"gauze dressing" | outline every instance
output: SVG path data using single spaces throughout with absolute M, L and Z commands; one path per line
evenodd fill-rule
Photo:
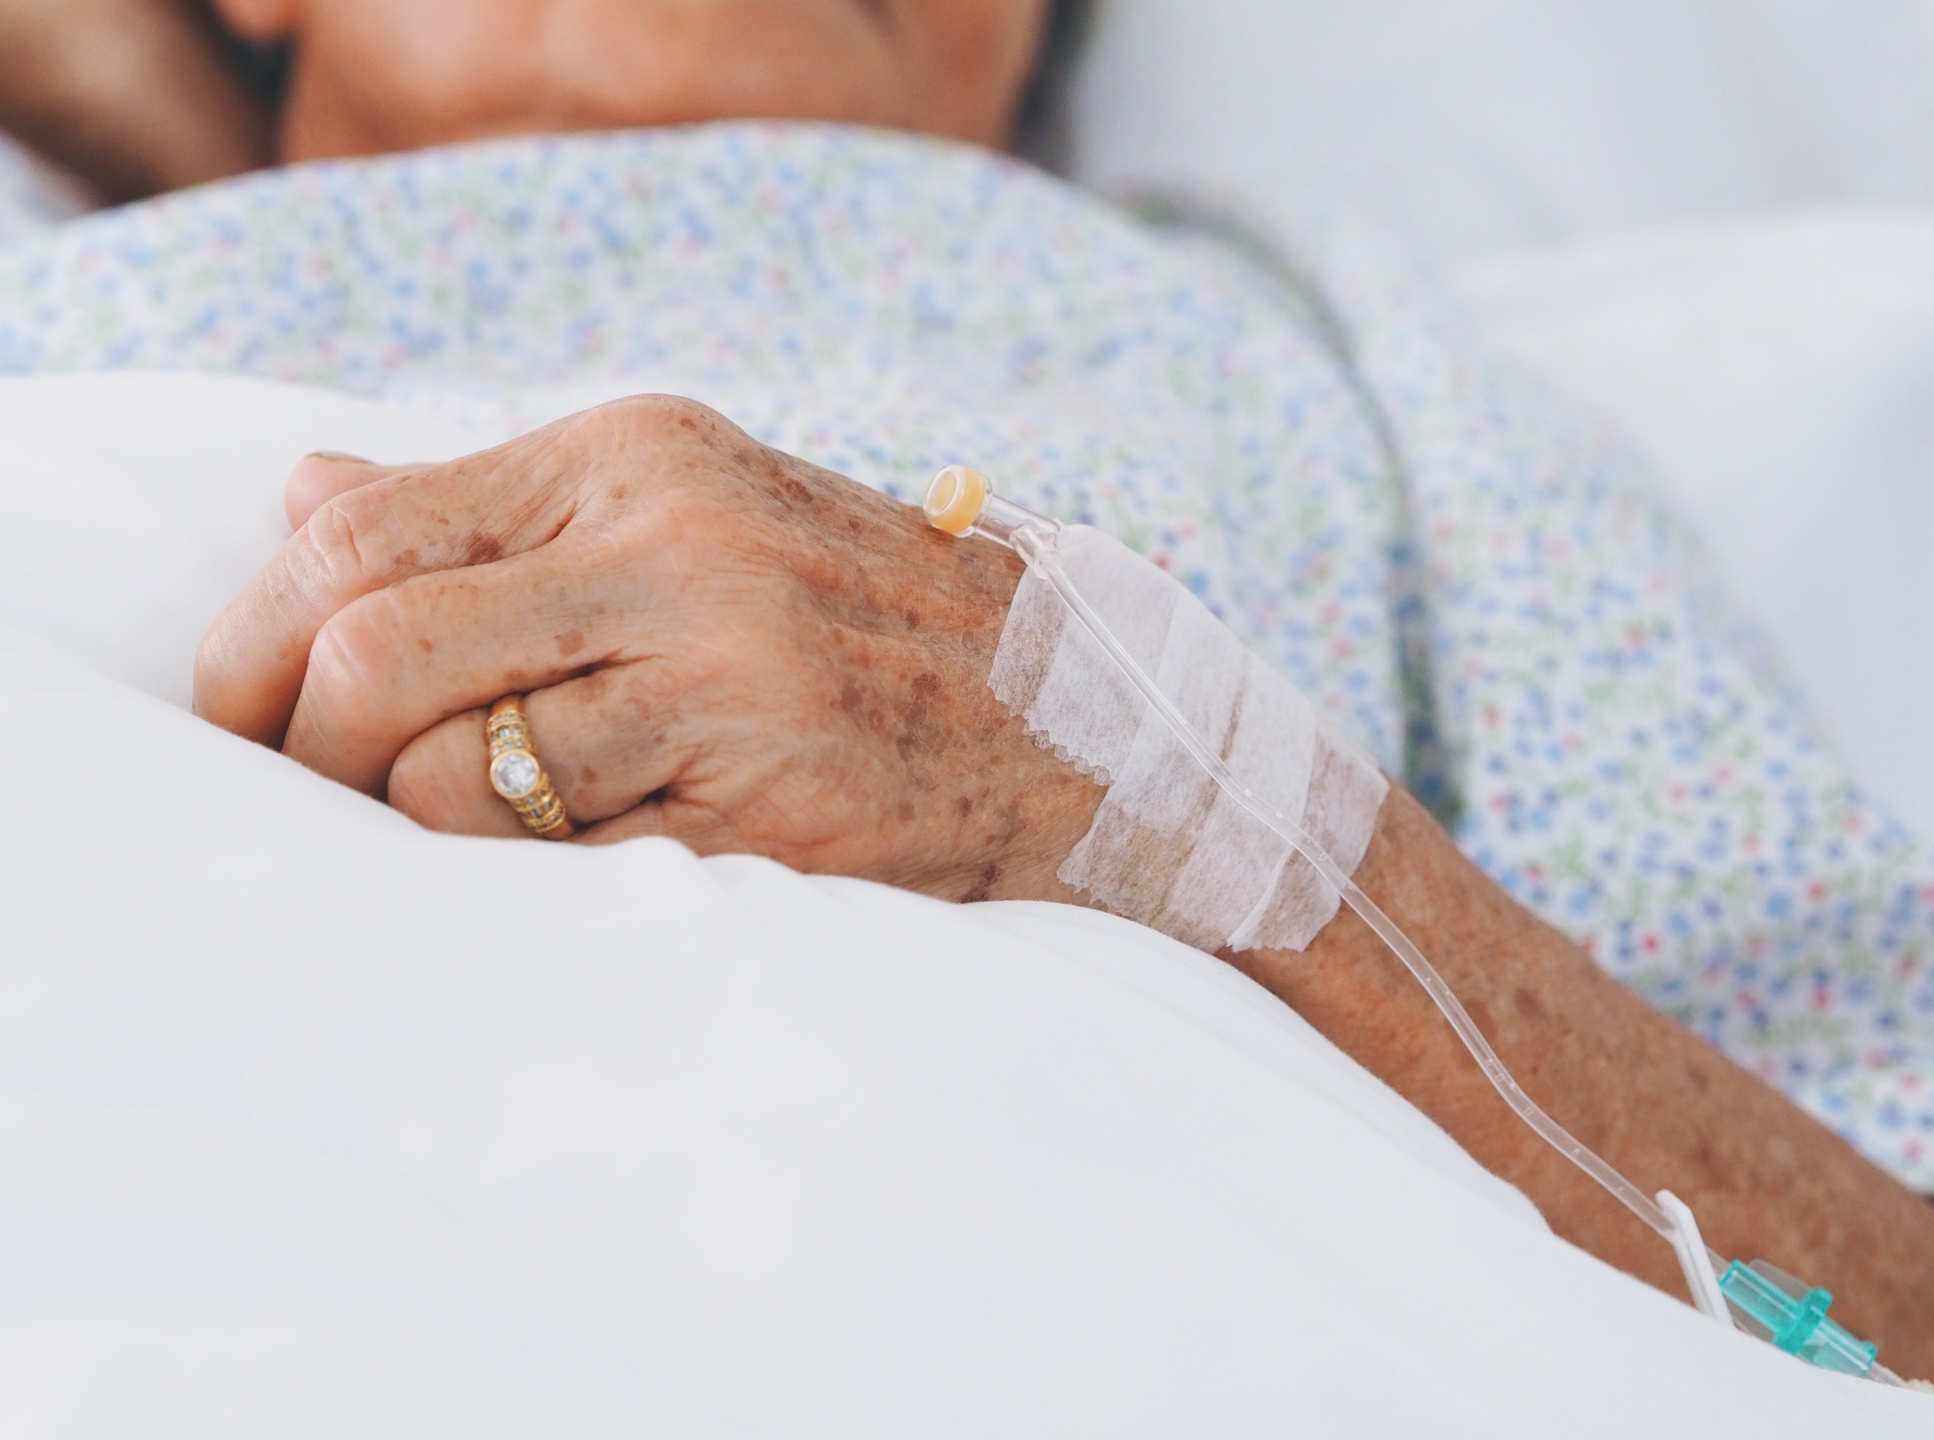
M 1061 881 L 1094 895 L 1105 907 L 1202 949 L 1305 948 L 1339 908 L 1340 896 L 1297 851 L 1197 765 L 1163 717 L 1144 702 L 1122 668 L 1073 616 L 1040 567 L 1029 566 L 1011 605 L 990 678 L 995 693 L 1045 745 L 1109 787 L 1092 826 L 1058 871 Z M 1056 557 L 1063 573 L 1109 626 L 1124 649 L 1244 783 L 1279 813 L 1297 820 L 1345 874 L 1353 872 L 1367 849 L 1388 784 L 1373 761 L 1246 648 L 1180 583 L 1096 529 L 1068 525 L 1056 534 Z

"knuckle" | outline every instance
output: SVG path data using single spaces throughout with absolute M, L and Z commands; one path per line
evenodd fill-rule
M 678 485 L 663 489 L 640 518 L 650 542 L 655 548 L 677 552 L 704 553 L 724 548 L 736 535 L 738 522 L 717 497 L 688 486 Z
M 708 437 L 739 432 L 721 413 L 693 399 L 673 394 L 655 393 L 631 396 L 587 413 L 588 418 L 607 414 L 627 427 L 656 436 L 675 435 L 682 432 L 696 437 Z
M 299 579 L 309 579 L 311 588 L 331 594 L 352 591 L 367 583 L 368 574 L 363 537 L 368 519 L 358 513 L 361 508 L 353 492 L 327 500 L 314 511 L 300 532 Z
M 305 692 L 316 690 L 329 697 L 359 697 L 363 703 L 372 704 L 389 691 L 400 668 L 403 628 L 390 592 L 380 590 L 362 598 L 326 621 L 313 641 L 304 683 Z
M 720 412 L 687 397 L 668 394 L 645 394 L 614 401 L 573 418 L 576 440 L 602 457 L 634 461 L 663 484 L 693 469 L 710 470 L 762 447 Z
M 643 547 L 678 570 L 677 556 L 714 556 L 748 546 L 747 523 L 757 518 L 760 507 L 747 501 L 763 485 L 771 485 L 780 458 L 717 411 L 695 400 L 672 394 L 642 394 L 611 402 L 570 418 L 564 442 L 582 472 L 597 474 L 597 498 L 579 532 L 586 537 L 604 536 L 628 552 Z

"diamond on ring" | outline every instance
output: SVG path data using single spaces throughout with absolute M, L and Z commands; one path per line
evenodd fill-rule
M 501 797 L 510 800 L 524 799 L 537 789 L 542 774 L 536 758 L 528 750 L 506 750 L 492 760 L 489 773 L 491 785 Z
M 486 775 L 491 788 L 510 805 L 528 831 L 544 839 L 554 841 L 568 840 L 577 833 L 557 789 L 544 772 L 536 756 L 528 721 L 522 709 L 523 696 L 512 693 L 495 702 L 486 718 L 485 735 L 490 754 Z

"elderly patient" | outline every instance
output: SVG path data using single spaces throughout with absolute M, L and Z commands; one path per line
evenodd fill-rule
M 1831 1282 L 1855 1331 L 1881 1338 L 1896 1369 L 1934 1371 L 1934 1209 L 1776 1092 L 1621 986 L 1596 957 L 1790 1089 L 1904 1176 L 1928 1174 L 1878 1119 L 1901 1100 L 1833 1089 L 1824 1076 L 1907 1076 L 1929 1020 L 1890 1000 L 1868 1072 L 1831 1043 L 1834 1007 L 1874 996 L 1824 969 L 1792 998 L 1816 997 L 1813 1029 L 1779 1030 L 1780 963 L 1802 966 L 1757 897 L 1840 898 L 1852 919 L 1802 941 L 1880 951 L 1862 973 L 1912 982 L 1924 859 L 1829 783 L 1821 760 L 1715 624 L 1696 560 L 1595 440 L 1509 421 L 1519 400 L 1449 354 L 1416 284 L 1373 243 L 1285 245 L 1274 269 L 1189 230 L 1142 223 L 999 158 L 1068 15 L 1022 0 L 220 0 L 221 20 L 127 0 L 1 4 L 19 53 L 71 53 L 78 33 L 148 34 L 197 84 L 139 91 L 166 125 L 106 119 L 106 86 L 1 77 L 19 130 L 124 192 L 280 161 L 397 156 L 256 177 L 35 235 L 0 267 L 0 365 L 13 371 L 162 364 L 305 379 L 484 418 L 521 438 L 450 464 L 394 465 L 316 454 L 288 478 L 289 543 L 213 625 L 196 661 L 198 712 L 446 832 L 606 844 L 651 835 L 962 899 L 1084 900 L 1057 877 L 1104 792 L 1029 737 L 986 684 L 1017 564 L 992 544 L 944 540 L 894 497 L 947 459 L 981 464 L 1041 508 L 1102 523 L 1174 570 L 1399 774 L 1357 878 L 1420 942 L 1539 1101 L 1627 1173 L 1689 1199 L 1717 1247 Z M 1345 913 L 1304 951 L 1227 954 L 1534 1199 L 1560 1233 L 1662 1288 L 1680 1288 L 1670 1252 L 1512 1118 L 1378 939 Z M 520 704 L 563 811 L 530 822 L 489 783 L 488 715 L 507 696 Z M 284 73 L 257 90 L 208 44 L 283 47 Z M 853 123 L 655 130 L 746 117 Z M 1793 877 L 1819 834 L 1838 868 Z M 1756 995 L 1749 1022 L 1698 986 Z M 592 129 L 633 134 L 532 142 L 502 137 Z

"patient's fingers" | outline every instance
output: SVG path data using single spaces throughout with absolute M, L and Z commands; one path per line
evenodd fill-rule
M 324 775 L 369 793 L 380 793 L 392 763 L 410 741 L 452 715 L 492 702 L 506 693 L 538 690 L 618 659 L 636 658 L 641 626 L 636 610 L 636 581 L 616 566 L 601 567 L 578 553 L 518 555 L 490 565 L 419 575 L 364 596 L 333 615 L 316 634 L 282 748 L 286 754 Z
M 195 663 L 195 712 L 225 728 L 266 744 L 281 739 L 301 690 L 312 644 L 326 623 L 359 598 L 425 573 L 485 564 L 547 544 L 566 526 L 578 503 L 579 469 L 570 439 L 546 430 L 460 461 L 421 470 L 399 471 L 342 490 L 319 505 L 276 557 L 221 614 L 204 638 Z
M 583 828 L 631 811 L 678 777 L 692 756 L 695 736 L 682 722 L 671 687 L 650 661 L 617 666 L 527 694 L 523 704 L 535 750 L 574 823 Z M 427 827 L 451 833 L 514 836 L 528 833 L 509 805 L 488 782 L 487 707 L 452 716 L 411 742 L 397 758 L 388 778 L 388 802 Z
M 306 456 L 292 468 L 284 487 L 285 512 L 292 530 L 299 530 L 318 507 L 340 495 L 389 476 L 424 469 L 422 465 L 384 466 L 339 452 L 319 451 Z

